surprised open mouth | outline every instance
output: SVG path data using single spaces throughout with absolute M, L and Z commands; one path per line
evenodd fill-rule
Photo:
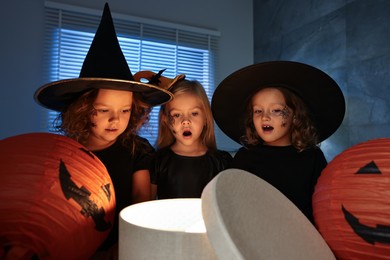
M 262 127 L 263 131 L 265 132 L 269 132 L 273 130 L 274 128 L 271 126 L 266 125 Z
M 192 135 L 191 131 L 187 130 L 183 132 L 183 136 L 186 137 L 187 137 Z

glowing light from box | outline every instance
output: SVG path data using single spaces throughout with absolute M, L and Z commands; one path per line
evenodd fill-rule
M 136 259 L 148 259 L 163 260 L 167 259 L 174 260 L 180 260 L 184 259 L 193 260 L 201 259 L 206 260 L 215 260 L 215 253 L 208 239 L 205 226 L 202 215 L 201 198 L 190 199 L 173 199 L 150 201 L 136 204 L 126 207 L 120 212 L 119 225 L 119 260 Z
M 206 233 L 206 230 L 202 215 L 201 206 L 201 198 L 197 199 L 176 199 L 158 200 L 135 204 L 122 210 L 121 215 L 122 219 L 132 224 L 147 228 L 168 231 L 196 233 Z

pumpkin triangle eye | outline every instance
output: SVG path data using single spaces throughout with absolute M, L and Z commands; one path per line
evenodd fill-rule
M 377 166 L 374 161 L 371 161 L 371 162 L 367 164 L 363 167 L 362 167 L 355 173 L 358 174 L 381 174 L 381 172 Z
M 107 197 L 108 201 L 112 200 L 111 199 L 110 183 L 108 183 L 106 184 L 101 187 Z

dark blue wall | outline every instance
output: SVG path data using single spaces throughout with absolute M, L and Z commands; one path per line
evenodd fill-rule
M 271 60 L 290 60 L 302 62 L 312 65 L 326 72 L 338 82 L 345 96 L 347 104 L 347 111 L 342 125 L 337 132 L 321 145 L 328 159 L 330 159 L 352 145 L 376 138 L 390 138 L 390 1 L 386 0 L 276 0 L 263 1 L 254 0 L 254 62 L 259 62 Z

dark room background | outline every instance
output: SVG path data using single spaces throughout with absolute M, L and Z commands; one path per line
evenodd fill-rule
M 327 73 L 338 82 L 346 98 L 346 113 L 343 123 L 336 133 L 320 145 L 329 161 L 350 146 L 372 139 L 390 137 L 390 43 L 390 0 L 212 0 L 187 1 L 169 0 L 162 2 L 151 0 L 138 1 L 130 0 L 110 0 L 111 12 L 220 31 L 218 71 L 217 84 L 233 71 L 256 62 L 275 60 L 289 60 L 302 62 L 315 66 Z M 42 111 L 32 98 L 35 89 L 45 83 L 42 77 L 42 51 L 44 39 L 44 10 L 45 0 L 10 0 L 0 8 L 0 27 L 2 34 L 0 45 L 0 88 L 2 92 L 0 96 L 0 139 L 23 133 L 40 131 L 39 113 Z M 105 0 L 52 0 L 61 4 L 72 5 L 99 10 L 103 7 Z M 220 148 L 234 153 L 238 146 L 228 138 L 217 128 L 217 143 Z
M 259 62 L 271 60 L 291 60 L 307 63 L 319 68 L 329 74 L 340 86 L 346 98 L 346 114 L 342 125 L 337 132 L 321 145 L 328 159 L 332 158 L 350 146 L 372 139 L 390 137 L 390 0 L 306 0 L 292 1 L 276 0 L 264 1 L 254 0 L 254 61 Z

